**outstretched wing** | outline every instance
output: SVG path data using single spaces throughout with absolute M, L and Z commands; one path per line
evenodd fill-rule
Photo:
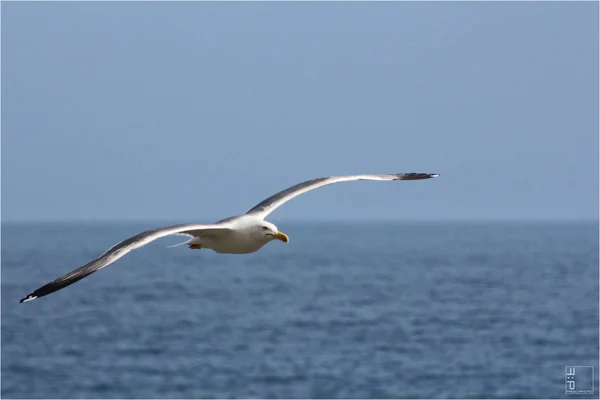
M 76 282 L 97 271 L 111 264 L 132 250 L 139 248 L 159 238 L 174 234 L 180 234 L 191 236 L 195 236 L 201 231 L 209 232 L 216 235 L 223 234 L 230 230 L 227 224 L 202 225 L 198 224 L 184 224 L 154 229 L 146 231 L 123 241 L 113 246 L 98 258 L 79 268 L 39 288 L 20 300 L 20 303 L 30 301 L 57 291 Z
M 434 178 L 440 174 L 418 173 L 400 173 L 398 174 L 366 175 L 338 176 L 318 178 L 310 180 L 297 184 L 278 193 L 264 200 L 249 210 L 246 214 L 255 216 L 263 219 L 279 206 L 301 194 L 314 189 L 328 185 L 341 182 L 359 180 L 378 180 L 382 181 L 397 180 L 418 180 Z

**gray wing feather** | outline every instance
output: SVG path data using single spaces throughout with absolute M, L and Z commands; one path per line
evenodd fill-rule
M 76 282 L 114 262 L 132 250 L 143 246 L 159 238 L 174 234 L 180 234 L 193 235 L 187 232 L 197 233 L 201 230 L 210 230 L 213 234 L 218 231 L 228 231 L 229 229 L 226 224 L 218 225 L 183 224 L 149 230 L 141 233 L 130 238 L 120 242 L 108 250 L 98 258 L 75 270 L 39 288 L 20 300 L 20 303 L 32 300 L 49 294 L 59 290 Z
M 440 174 L 418 173 L 399 173 L 397 174 L 367 175 L 335 176 L 312 179 L 295 185 L 284 190 L 264 200 L 250 209 L 246 214 L 255 216 L 260 218 L 264 218 L 279 206 L 301 194 L 314 189 L 335 183 L 348 181 L 361 180 L 418 180 L 434 178 Z

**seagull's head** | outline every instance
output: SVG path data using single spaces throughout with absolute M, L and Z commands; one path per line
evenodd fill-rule
M 286 243 L 290 240 L 287 235 L 279 231 L 275 225 L 269 222 L 261 221 L 262 222 L 258 225 L 258 229 L 261 235 L 268 241 L 277 239 Z

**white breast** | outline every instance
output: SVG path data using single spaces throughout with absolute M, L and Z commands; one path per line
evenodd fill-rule
M 255 252 L 265 245 L 268 241 L 264 236 L 253 234 L 256 229 L 256 225 L 261 225 L 262 220 L 257 220 L 253 217 L 241 217 L 233 222 L 233 229 L 220 237 L 208 238 L 199 243 L 202 247 L 211 249 L 218 253 L 245 254 Z

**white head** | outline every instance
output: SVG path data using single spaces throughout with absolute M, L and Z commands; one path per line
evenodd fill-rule
M 276 239 L 280 240 L 286 243 L 290 240 L 287 235 L 279 231 L 275 225 L 269 222 L 261 220 L 259 224 L 256 225 L 257 235 L 261 235 L 262 240 L 270 241 Z

